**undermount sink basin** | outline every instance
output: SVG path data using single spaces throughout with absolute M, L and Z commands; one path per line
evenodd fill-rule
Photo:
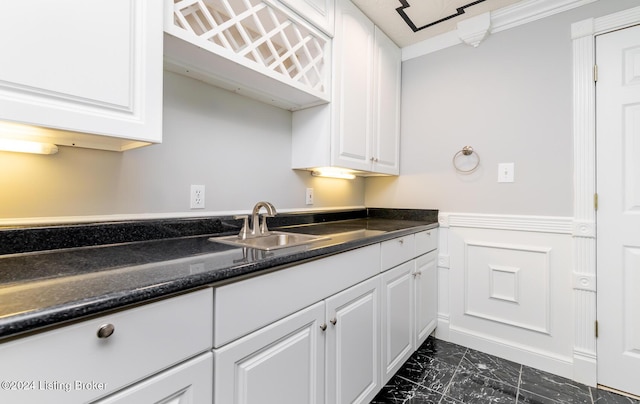
M 269 251 L 272 250 L 308 244 L 317 241 L 329 239 L 331 237 L 274 231 L 267 233 L 267 235 L 249 238 L 242 240 L 236 235 L 220 237 L 213 237 L 208 240 L 241 247 L 246 247 Z

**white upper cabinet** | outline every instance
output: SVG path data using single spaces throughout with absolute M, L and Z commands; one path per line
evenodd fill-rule
M 322 30 L 328 35 L 333 36 L 334 32 L 334 16 L 335 0 L 280 0 L 285 4 L 293 9 L 310 22 Z
M 284 5 L 274 0 L 164 0 L 165 10 L 165 69 L 194 78 L 285 109 L 293 110 L 326 103 L 330 100 L 331 38 Z M 305 0 L 291 2 L 305 4 Z
M 293 149 L 292 166 L 296 169 L 312 169 L 320 167 L 335 167 L 356 171 L 358 175 L 399 174 L 399 130 L 401 50 L 381 31 L 349 0 L 338 0 L 336 4 L 332 104 L 325 106 L 319 106 L 295 112 L 293 116 Z
M 376 27 L 375 34 L 375 57 L 374 84 L 373 133 L 372 152 L 370 158 L 373 157 L 373 170 L 379 173 L 399 175 L 400 114 L 401 78 L 401 50 L 381 30 Z
M 156 0 L 94 0 L 89 2 L 81 0 L 54 1 L 46 0 L 6 1 L 0 5 L 0 49 L 2 56 L 0 73 L 0 136 L 21 138 L 29 140 L 46 140 L 53 143 L 120 151 L 162 141 L 162 4 Z M 29 125 L 16 127 L 16 123 Z M 47 128 L 40 130 L 32 126 Z

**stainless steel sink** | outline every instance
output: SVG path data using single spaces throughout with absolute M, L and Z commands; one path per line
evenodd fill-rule
M 272 231 L 267 234 L 259 236 L 242 239 L 236 235 L 210 238 L 211 241 L 242 247 L 246 247 L 269 251 L 272 250 L 303 245 L 312 243 L 316 241 L 325 240 L 331 238 L 327 236 L 320 236 L 276 231 Z

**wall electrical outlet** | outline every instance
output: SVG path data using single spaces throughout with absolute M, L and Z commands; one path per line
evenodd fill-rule
M 305 198 L 306 204 L 307 205 L 313 205 L 314 201 L 314 192 L 313 188 L 306 188 Z
M 190 192 L 190 209 L 205 209 L 205 185 L 191 185 Z
M 514 182 L 514 163 L 500 163 L 498 166 L 498 182 Z

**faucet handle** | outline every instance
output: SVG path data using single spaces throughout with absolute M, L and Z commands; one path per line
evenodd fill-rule
M 269 231 L 267 225 L 267 218 L 269 217 L 273 217 L 276 215 L 268 214 L 262 214 L 261 217 L 260 230 L 259 228 L 260 233 L 265 235 L 268 234 Z
M 248 219 L 248 215 L 236 215 L 232 217 L 235 219 L 242 219 L 243 221 L 243 225 L 238 236 L 241 240 L 245 240 L 247 237 L 249 230 Z

